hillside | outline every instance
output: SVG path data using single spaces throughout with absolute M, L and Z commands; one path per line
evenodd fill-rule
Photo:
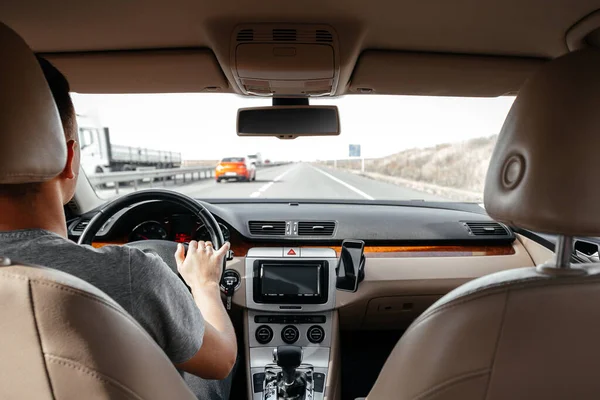
M 479 193 L 483 192 L 484 183 L 489 161 L 498 135 L 478 138 L 462 142 L 441 144 L 433 147 L 410 149 L 378 159 L 365 159 L 365 171 L 375 173 L 402 178 L 413 181 L 423 182 L 445 187 L 459 189 Z M 356 170 L 360 169 L 360 160 L 342 160 L 337 162 L 338 167 Z M 326 164 L 332 165 L 332 161 Z

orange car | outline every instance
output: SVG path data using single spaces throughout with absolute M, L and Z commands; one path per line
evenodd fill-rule
M 239 181 L 252 181 L 256 180 L 256 166 L 246 157 L 229 157 L 227 158 L 223 158 L 216 168 L 215 177 L 218 184 L 222 180 L 235 179 Z

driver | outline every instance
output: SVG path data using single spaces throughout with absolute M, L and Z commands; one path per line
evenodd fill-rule
M 140 323 L 182 373 L 187 383 L 199 399 L 228 399 L 231 386 L 231 372 L 237 357 L 237 344 L 234 329 L 221 301 L 219 283 L 223 259 L 229 249 L 229 243 L 215 250 L 210 242 L 190 242 L 186 256 L 180 243 L 175 256 L 179 271 L 192 293 L 160 258 L 126 246 L 107 246 L 97 249 L 87 246 L 80 246 L 68 240 L 63 206 L 73 197 L 78 176 L 80 156 L 77 140 L 76 114 L 69 93 L 69 84 L 63 75 L 47 60 L 38 58 L 58 109 L 65 133 L 68 156 L 63 172 L 48 182 L 22 184 L 0 184 L 0 254 L 25 263 L 38 264 L 57 269 L 78 277 L 92 284 L 113 298 Z

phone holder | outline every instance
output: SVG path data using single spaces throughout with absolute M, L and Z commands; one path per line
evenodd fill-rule
M 366 260 L 364 254 L 364 241 L 360 240 L 345 240 L 342 244 L 339 262 L 336 271 L 337 276 L 336 283 L 337 289 L 353 292 L 357 291 L 359 283 L 364 280 L 364 269 Z

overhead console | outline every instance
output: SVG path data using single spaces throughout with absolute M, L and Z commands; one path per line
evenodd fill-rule
M 233 76 L 242 93 L 263 96 L 322 96 L 335 94 L 339 80 L 340 69 L 339 60 L 339 47 L 337 34 L 332 27 L 325 25 L 295 24 L 251 24 L 237 26 L 233 32 L 230 56 Z

